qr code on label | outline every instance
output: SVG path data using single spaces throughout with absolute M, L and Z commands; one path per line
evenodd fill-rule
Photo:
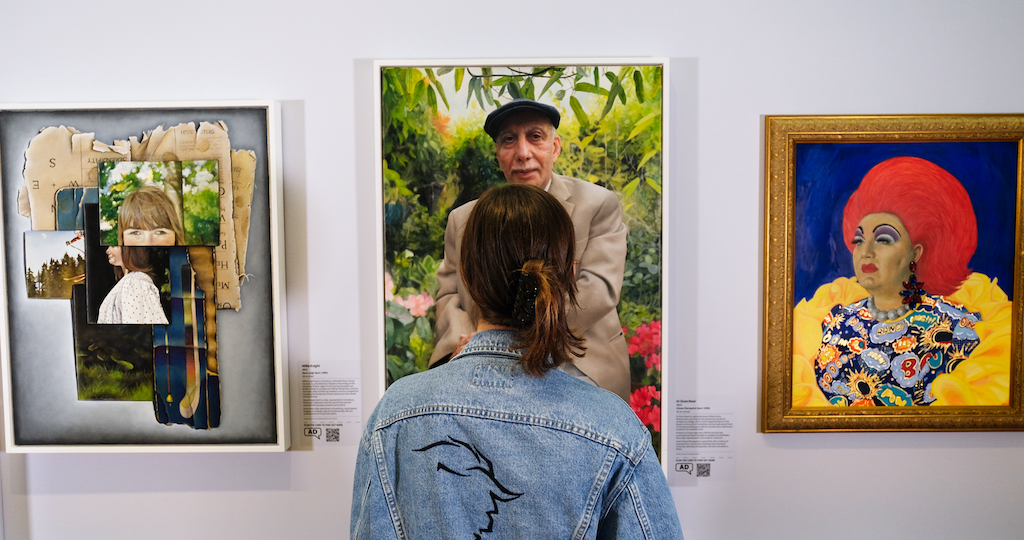
M 326 442 L 340 442 L 340 428 L 326 428 L 325 432 L 326 438 Z
M 711 463 L 696 463 L 696 477 L 710 477 L 711 473 Z

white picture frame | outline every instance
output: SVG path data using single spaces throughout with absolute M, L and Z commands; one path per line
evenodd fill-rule
M 104 452 L 270 452 L 286 450 L 290 446 L 284 263 L 280 107 L 275 101 L 222 101 L 103 104 L 0 104 L 0 199 L 4 233 L 0 241 L 3 275 L 0 292 L 7 306 L 0 314 L 5 451 L 17 453 Z M 111 144 L 163 127 L 221 121 L 228 129 L 232 149 L 253 150 L 256 160 L 246 261 L 238 309 L 216 309 L 216 328 L 220 407 L 219 425 L 206 429 L 194 429 L 188 425 L 158 423 L 152 401 L 79 401 L 75 386 L 76 362 L 67 300 L 30 300 L 26 298 L 21 234 L 33 227 L 29 219 L 18 213 L 18 191 L 22 185 L 28 144 L 43 128 L 65 125 L 95 136 L 95 141 Z
M 579 123 L 579 115 L 587 116 L 589 122 L 595 122 L 620 106 L 620 100 L 607 107 L 608 98 L 620 75 L 629 102 L 637 101 L 633 71 L 642 68 L 657 73 L 659 111 L 656 120 L 659 150 L 640 164 L 659 162 L 657 176 L 627 178 L 621 185 L 627 185 L 634 180 L 633 189 L 658 189 L 658 222 L 656 258 L 658 299 L 651 307 L 658 313 L 657 322 L 667 330 L 670 324 L 665 303 L 668 271 L 667 234 L 669 230 L 669 210 L 663 203 L 668 200 L 669 180 L 669 83 L 668 60 L 663 58 L 625 58 L 493 59 L 456 59 L 378 60 L 374 62 L 375 145 L 377 231 L 377 275 L 382 277 L 378 282 L 378 340 L 380 353 L 377 376 L 382 395 L 389 383 L 389 346 L 388 326 L 393 328 L 399 323 L 387 321 L 390 311 L 388 296 L 394 297 L 398 291 L 391 290 L 392 283 L 385 284 L 389 274 L 386 240 L 390 208 L 386 188 L 385 166 L 386 162 L 384 132 L 387 113 L 383 104 L 386 70 L 407 68 L 417 70 L 412 81 L 418 76 L 425 86 L 421 103 L 433 104 L 455 126 L 458 114 L 477 123 L 477 131 L 482 134 L 484 116 L 495 108 L 494 98 L 503 103 L 511 99 L 507 82 L 502 86 L 500 78 L 504 72 L 533 74 L 540 69 L 548 69 L 533 88 L 534 98 L 554 105 L 562 110 L 562 123 L 558 131 L 562 139 L 562 153 L 555 165 L 555 172 L 572 176 L 570 171 L 561 168 L 573 151 L 583 151 L 574 147 L 573 136 L 567 130 Z M 657 399 L 647 399 L 645 403 L 631 403 L 652 432 L 655 447 L 663 459 L 667 456 L 667 437 L 663 436 L 667 427 L 669 394 L 672 390 L 662 387 L 662 381 L 670 380 L 670 342 L 662 336 L 656 346 L 658 362 L 658 370 L 645 368 L 645 359 L 631 357 L 632 371 L 642 370 L 641 380 L 657 377 Z M 554 69 L 566 69 L 564 73 L 579 67 L 586 68 L 587 80 L 569 81 L 561 85 L 554 83 L 542 89 L 543 79 Z M 473 72 L 479 75 L 490 69 L 493 85 L 470 86 Z M 461 68 L 463 81 L 456 91 L 450 78 Z M 585 92 L 579 82 L 587 82 L 599 91 Z M 627 280 L 636 275 L 630 271 L 630 256 L 627 255 Z M 565 90 L 564 94 L 554 101 L 550 98 L 558 90 Z M 637 328 L 630 328 L 626 334 L 627 341 L 636 332 Z M 635 125 L 625 126 L 621 129 L 634 130 Z M 597 182 L 608 183 L 606 178 L 598 178 Z M 515 90 L 526 94 L 525 86 Z M 648 79 L 641 73 L 640 77 L 649 85 Z M 468 125 L 460 125 L 459 129 L 469 129 Z M 651 416 L 652 411 L 657 419 L 655 424 Z M 495 161 L 493 168 L 500 175 Z M 395 284 L 401 291 L 402 284 Z M 490 156 L 493 162 L 493 146 Z M 626 219 L 631 219 L 627 210 Z

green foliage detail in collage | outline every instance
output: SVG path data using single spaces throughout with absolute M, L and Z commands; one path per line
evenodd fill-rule
M 219 243 L 220 211 L 220 192 L 218 162 L 214 160 L 180 161 L 181 169 L 184 221 L 184 229 L 187 245 L 215 246 Z

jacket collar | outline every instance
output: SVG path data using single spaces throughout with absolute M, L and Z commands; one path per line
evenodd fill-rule
M 507 330 L 484 330 L 474 334 L 457 357 L 453 358 L 453 360 L 472 353 L 481 352 L 492 354 L 504 354 L 516 358 L 520 357 L 522 353 L 518 348 L 514 348 L 517 342 L 518 332 Z
M 559 200 L 570 216 L 571 216 L 575 205 L 569 200 L 572 194 L 569 190 L 564 179 L 561 175 L 553 174 L 548 192 Z

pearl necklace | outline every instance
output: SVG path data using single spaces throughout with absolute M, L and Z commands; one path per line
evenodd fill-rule
M 873 296 L 867 298 L 866 307 L 873 319 L 879 322 L 889 322 L 898 319 L 910 311 L 910 308 L 905 304 L 896 309 L 887 311 L 878 309 L 875 305 Z

